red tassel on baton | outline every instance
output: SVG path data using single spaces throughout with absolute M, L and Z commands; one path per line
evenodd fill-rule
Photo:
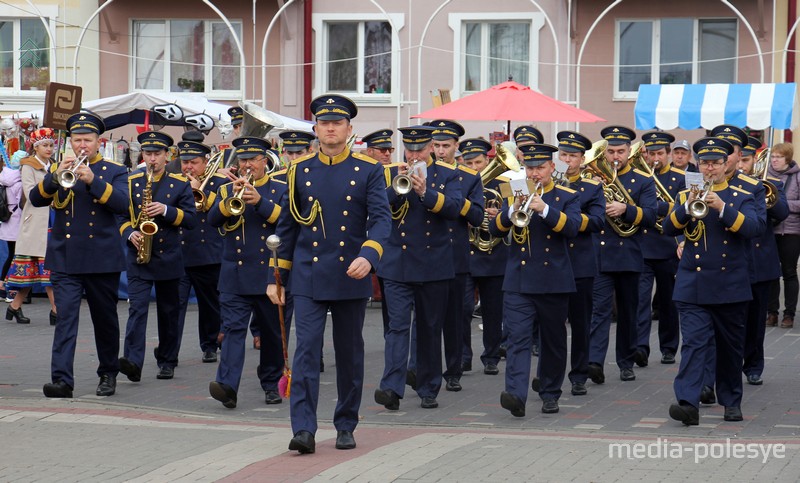
M 291 389 L 291 371 L 288 360 L 287 337 L 285 326 L 284 305 L 278 305 L 279 319 L 281 332 L 284 361 L 284 367 L 282 376 L 278 384 L 278 391 L 282 398 L 289 398 Z M 278 292 L 280 295 L 282 284 L 278 264 L 277 249 L 281 243 L 280 238 L 276 235 L 270 235 L 267 239 L 267 245 L 273 254 L 274 266 L 274 274 Z

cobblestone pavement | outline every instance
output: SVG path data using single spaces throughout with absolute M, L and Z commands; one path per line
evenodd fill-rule
M 130 383 L 121 375 L 114 397 L 96 398 L 96 352 L 87 308 L 84 303 L 75 364 L 75 399 L 49 400 L 42 396 L 41 386 L 48 381 L 52 329 L 47 322 L 48 305 L 38 298 L 23 307 L 33 324 L 0 323 L 0 434 L 5 447 L 0 452 L 0 481 L 563 481 L 675 481 L 700 478 L 712 481 L 796 481 L 800 470 L 800 391 L 796 377 L 800 368 L 800 329 L 767 328 L 766 342 L 767 360 L 763 386 L 745 386 L 743 423 L 724 423 L 721 406 L 702 407 L 699 427 L 686 428 L 668 418 L 667 409 L 673 401 L 672 382 L 678 365 L 661 365 L 656 350 L 647 368 L 637 368 L 635 382 L 621 382 L 614 363 L 606 364 L 606 385 L 588 384 L 588 396 L 572 397 L 566 385 L 559 414 L 542 415 L 536 394 L 529 396 L 526 418 L 514 418 L 499 405 L 504 363 L 499 376 L 483 375 L 477 356 L 473 363 L 475 370 L 462 377 L 463 392 L 440 392 L 438 409 L 424 411 L 413 391 L 408 390 L 399 411 L 389 412 L 371 399 L 383 368 L 383 344 L 379 305 L 368 308 L 364 332 L 367 362 L 360 424 L 355 434 L 358 447 L 350 451 L 335 451 L 331 420 L 335 401 L 335 366 L 329 332 L 325 346 L 325 364 L 319 406 L 320 424 L 315 455 L 300 456 L 286 449 L 291 435 L 288 405 L 266 406 L 256 375 L 257 353 L 249 349 L 237 409 L 225 409 L 208 395 L 208 382 L 214 379 L 217 364 L 202 364 L 196 341 L 196 312 L 191 307 L 174 380 L 156 380 L 155 360 L 147 358 L 141 383 Z M 151 308 L 148 345 L 156 346 L 155 309 Z M 479 319 L 474 320 L 473 349 L 480 347 Z M 127 304 L 121 300 L 118 307 L 123 328 L 127 317 Z

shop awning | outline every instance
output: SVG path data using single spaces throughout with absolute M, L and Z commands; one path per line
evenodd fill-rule
M 702 84 L 670 85 L 644 84 L 640 85 L 634 113 L 636 128 L 641 130 L 652 129 L 670 130 L 675 128 L 690 129 L 704 128 L 709 129 L 721 124 L 728 124 L 755 129 L 792 129 L 797 126 L 795 116 L 797 99 L 795 82 L 780 84 Z

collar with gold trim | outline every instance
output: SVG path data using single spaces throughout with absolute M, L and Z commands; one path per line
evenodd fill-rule
M 547 193 L 554 189 L 555 185 L 555 184 L 551 178 L 548 182 L 549 183 L 545 185 L 543 190 L 543 194 Z
M 347 159 L 350 154 L 350 149 L 346 147 L 341 153 L 340 153 L 332 157 L 324 153 L 320 150 L 318 154 L 319 159 L 323 164 L 332 165 L 338 164 L 342 162 Z
M 625 165 L 625 166 L 619 169 L 617 174 L 620 175 L 626 174 L 627 173 L 631 170 L 631 166 L 629 162 Z M 613 168 L 613 161 L 611 164 Z
M 717 192 L 717 191 L 721 191 L 727 189 L 729 186 L 727 180 L 724 180 L 720 183 L 713 184 L 711 190 Z
M 260 187 L 264 185 L 268 182 L 270 178 L 269 174 L 265 174 L 265 175 L 257 180 L 254 181 L 253 186 L 257 188 L 258 187 Z

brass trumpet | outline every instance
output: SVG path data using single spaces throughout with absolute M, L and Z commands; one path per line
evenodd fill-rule
M 205 170 L 202 176 L 202 182 L 199 188 L 192 190 L 196 209 L 198 211 L 202 211 L 205 206 L 206 196 L 204 190 L 209 181 L 217 171 L 221 164 L 224 156 L 224 151 L 219 151 L 213 155 L 209 161 Z
M 76 184 L 78 179 L 77 174 L 77 170 L 82 164 L 88 160 L 88 155 L 84 154 L 84 151 L 82 151 L 80 157 L 76 161 L 71 168 L 63 171 L 59 174 L 57 180 L 59 184 L 65 189 L 69 189 L 73 188 Z
M 243 186 L 235 192 L 233 196 L 224 200 L 225 209 L 230 212 L 232 216 L 239 216 L 244 213 L 246 205 L 242 198 L 245 190 L 245 185 L 241 185 Z M 253 178 L 249 168 L 245 174 L 247 184 L 252 184 Z
M 534 197 L 541 197 L 544 192 L 544 188 L 541 182 L 537 182 L 534 192 L 528 195 L 525 203 L 521 208 L 511 212 L 510 219 L 513 225 L 519 228 L 523 228 L 528 226 L 530 222 L 532 214 L 530 209 L 530 205 Z
M 702 189 L 703 190 L 696 190 L 696 187 L 693 191 L 697 192 L 702 191 L 701 195 L 688 203 L 688 214 L 696 219 L 703 219 L 709 214 L 709 208 L 707 203 L 705 200 L 711 189 L 711 181 L 706 180 Z
M 397 195 L 404 195 L 409 193 L 412 189 L 412 181 L 410 177 L 410 172 L 413 172 L 413 166 L 417 163 L 415 162 L 410 164 L 408 172 L 409 174 L 399 174 L 395 176 L 392 180 L 391 185 Z

